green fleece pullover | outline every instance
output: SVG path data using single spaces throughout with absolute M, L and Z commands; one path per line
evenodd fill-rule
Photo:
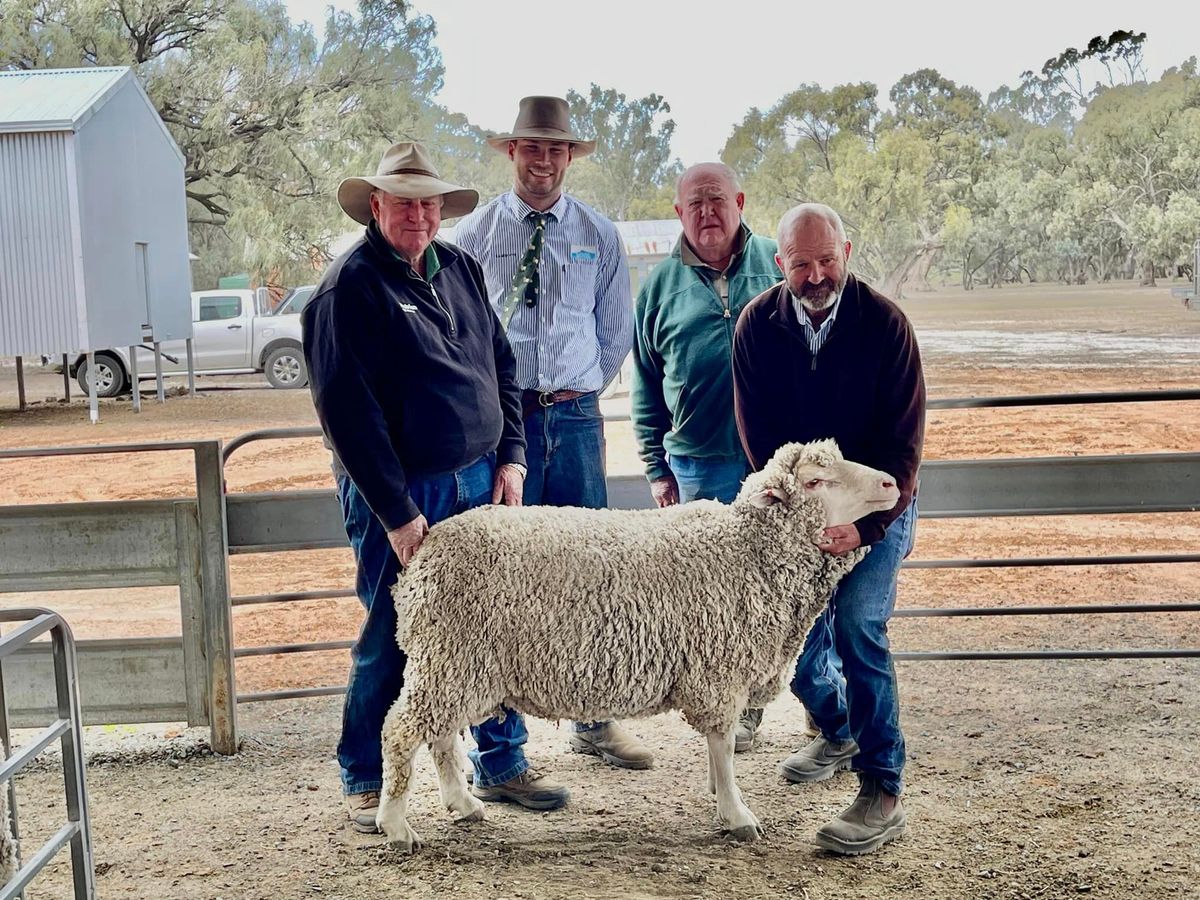
M 727 270 L 728 298 L 723 300 L 713 285 L 714 270 L 685 264 L 681 258 L 682 234 L 670 257 L 655 267 L 637 296 L 631 418 L 649 481 L 670 474 L 666 454 L 722 459 L 744 458 L 734 419 L 731 352 L 734 329 L 739 313 L 749 301 L 782 279 L 775 261 L 776 241 L 747 232 L 743 249 Z

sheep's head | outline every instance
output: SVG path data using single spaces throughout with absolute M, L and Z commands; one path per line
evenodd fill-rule
M 820 523 L 813 523 L 816 535 L 826 527 L 850 524 L 869 513 L 890 510 L 901 496 L 893 477 L 884 472 L 844 459 L 835 441 L 828 439 L 804 444 L 790 443 L 779 448 L 763 470 L 747 478 L 737 499 L 759 509 L 782 505 L 790 508 L 819 508 L 822 514 Z M 811 500 L 816 500 L 820 507 L 814 507 Z

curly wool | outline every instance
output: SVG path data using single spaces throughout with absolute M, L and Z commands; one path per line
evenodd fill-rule
M 394 591 L 400 620 L 398 639 L 408 656 L 403 694 L 384 727 L 385 757 L 405 757 L 413 740 L 428 743 L 497 714 L 503 706 L 542 717 L 593 721 L 646 716 L 677 708 L 700 732 L 727 732 L 745 705 L 762 706 L 779 693 L 808 631 L 840 580 L 866 552 L 863 548 L 840 558 L 821 552 L 813 542 L 825 525 L 820 500 L 805 498 L 791 471 L 801 456 L 825 462 L 842 458 L 833 442 L 784 446 L 763 471 L 751 476 L 731 506 L 707 500 L 652 511 L 482 506 L 435 526 Z M 748 497 L 768 487 L 781 491 L 790 501 L 760 509 Z

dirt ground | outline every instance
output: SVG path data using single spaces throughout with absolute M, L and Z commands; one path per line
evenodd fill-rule
M 108 753 L 88 771 L 101 895 L 137 897 L 693 897 L 876 897 L 918 892 L 947 897 L 1199 897 L 1200 779 L 1200 668 L 1196 660 L 1084 662 L 898 663 L 908 755 L 909 838 L 875 856 L 846 862 L 814 849 L 811 833 L 853 796 L 849 775 L 808 789 L 784 785 L 774 766 L 802 741 L 799 706 L 786 696 L 770 708 L 765 743 L 737 762 L 741 785 L 769 831 L 765 843 L 733 846 L 716 833 L 704 784 L 703 742 L 675 716 L 635 723 L 660 756 L 652 772 L 620 773 L 566 751 L 564 735 L 549 723 L 533 723 L 530 758 L 570 785 L 575 799 L 567 810 L 543 815 L 495 809 L 482 827 L 454 828 L 438 810 L 436 780 L 424 756 L 413 818 L 428 847 L 412 860 L 344 830 L 333 753 L 341 709 L 336 698 L 240 706 L 243 752 L 228 760 L 197 752 L 197 735 L 173 727 L 88 730 L 99 747 L 137 739 L 138 751 Z M 1170 300 L 1165 289 L 1111 288 L 1033 288 L 924 295 L 905 302 L 921 342 L 931 398 L 1198 387 L 1200 317 Z M 102 402 L 100 425 L 90 425 L 82 402 L 61 403 L 61 376 L 27 367 L 30 410 L 18 414 L 13 369 L 0 367 L 0 446 L 7 448 L 233 437 L 254 429 L 316 423 L 308 394 L 257 389 L 255 378 L 200 380 L 227 388 L 145 405 L 135 416 L 127 400 Z M 927 459 L 1194 451 L 1200 448 L 1200 401 L 1000 410 L 934 410 L 928 415 Z M 899 607 L 1197 601 L 1200 565 L 904 571 Z M 923 521 L 914 558 L 1192 552 L 1200 545 L 1200 514 Z M 1197 614 L 895 619 L 892 630 L 895 649 L 1196 647 Z M 0 504 L 186 495 L 192 486 L 189 453 L 0 461 Z M 64 613 L 81 638 L 179 633 L 178 596 L 169 588 L 0 595 L 2 606 L 48 605 Z M 234 634 L 238 646 L 353 638 L 361 616 L 355 599 L 237 609 Z M 226 470 L 230 492 L 329 487 L 327 456 L 316 439 L 252 444 L 235 454 Z M 353 586 L 348 550 L 233 557 L 231 574 L 234 594 Z M 238 692 L 345 683 L 345 652 L 240 659 Z M 18 780 L 28 847 L 62 816 L 59 779 L 50 769 Z M 641 471 L 627 420 L 607 425 L 610 474 Z M 66 896 L 67 868 L 60 863 L 28 896 Z M 605 404 L 618 415 L 627 403 L 616 397 Z

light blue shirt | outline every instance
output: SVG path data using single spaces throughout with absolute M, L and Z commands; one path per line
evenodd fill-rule
M 834 324 L 840 304 L 841 295 L 839 294 L 832 306 L 828 315 L 819 328 L 814 328 L 811 320 L 801 301 L 792 294 L 791 298 L 799 323 L 803 330 L 811 354 L 815 358 L 828 338 Z
M 516 359 L 516 381 L 522 389 L 599 391 L 615 377 L 632 346 L 634 329 L 630 279 L 620 237 L 612 222 L 582 202 L 563 193 L 546 214 L 545 236 L 539 266 L 539 295 L 535 307 L 519 302 L 506 332 Z M 498 314 L 534 231 L 530 215 L 538 212 L 510 191 L 501 195 L 457 223 L 454 241 L 482 263 L 489 300 Z

